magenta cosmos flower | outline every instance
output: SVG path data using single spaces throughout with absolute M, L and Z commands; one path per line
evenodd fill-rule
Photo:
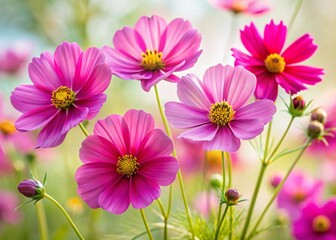
M 31 53 L 32 49 L 32 44 L 28 42 L 22 41 L 16 41 L 6 48 L 0 50 L 0 73 L 13 74 L 15 74 L 21 71 L 28 61 L 28 59 Z
M 240 66 L 234 68 L 230 66 L 223 66 L 219 64 L 217 66 L 211 67 L 206 71 L 203 78 L 204 82 L 201 82 L 195 75 L 191 74 L 183 77 L 177 86 L 177 93 L 181 103 L 175 102 L 169 102 L 165 104 L 168 121 L 175 127 L 187 130 L 178 136 L 196 141 L 203 142 L 203 147 L 207 150 L 221 150 L 230 152 L 234 152 L 238 150 L 240 146 L 240 139 L 252 139 L 261 133 L 264 127 L 271 119 L 276 110 L 274 103 L 269 100 L 262 100 L 246 105 L 253 93 L 256 85 L 256 80 L 254 75 Z
M 318 201 L 321 195 L 323 185 L 322 181 L 315 180 L 303 173 L 299 172 L 293 172 L 289 177 L 283 186 L 283 187 L 279 193 L 277 199 L 277 207 L 280 208 L 285 209 L 291 219 L 295 219 L 299 216 L 300 212 L 300 208 L 309 202 L 314 201 Z
M 162 80 L 166 80 L 172 82 L 176 82 L 180 79 L 173 73 L 191 68 L 196 62 L 201 53 L 199 49 L 201 38 L 200 34 L 194 29 L 189 22 L 179 18 L 174 20 L 168 24 L 164 19 L 158 16 L 151 17 L 141 17 L 136 24 L 134 28 L 126 27 L 116 32 L 113 38 L 114 48 L 106 47 L 103 48 L 107 56 L 107 62 L 111 68 L 113 74 L 123 79 L 130 80 L 140 80 L 144 90 L 149 91 L 152 86 Z
M 261 14 L 266 12 L 270 9 L 269 4 L 266 0 L 209 0 L 210 3 L 216 7 L 220 9 L 232 11 L 234 13 L 242 13 L 257 14 Z
M 175 179 L 179 167 L 176 159 L 170 156 L 173 150 L 172 140 L 159 129 L 154 129 L 154 121 L 151 115 L 143 111 L 133 110 L 129 110 L 123 117 L 115 114 L 97 122 L 94 129 L 94 134 L 85 139 L 80 150 L 80 158 L 84 164 L 76 171 L 76 180 L 78 184 L 78 193 L 91 208 L 98 208 L 100 207 L 113 214 L 120 214 L 126 211 L 130 204 L 135 208 L 145 208 L 154 200 L 160 196 L 160 186 L 166 186 L 172 183 Z
M 294 222 L 292 232 L 296 240 L 336 240 L 336 199 L 331 199 L 322 206 L 320 206 L 313 202 L 308 204 L 301 210 L 301 214 L 299 218 Z
M 287 27 L 281 22 L 277 25 L 272 21 L 265 26 L 264 34 L 264 38 L 261 37 L 258 31 L 252 22 L 249 28 L 247 25 L 241 33 L 241 39 L 243 44 L 251 55 L 246 54 L 237 49 L 232 49 L 235 59 L 235 65 L 241 65 L 256 75 L 257 79 L 257 86 L 255 92 L 256 99 L 269 99 L 275 101 L 278 94 L 278 84 L 289 94 L 294 94 L 307 88 L 304 84 L 313 85 L 320 81 L 323 74 L 323 69 L 299 65 L 297 64 L 312 56 L 317 49 L 317 45 L 313 44 L 313 38 L 308 34 L 302 36 L 290 45 L 287 49 L 283 50 L 284 45 L 287 33 Z
M 11 101 L 14 107 L 19 111 L 23 113 L 16 121 L 16 128 L 21 131 L 29 131 L 42 128 L 38 136 L 37 143 L 37 147 L 45 148 L 58 146 L 64 139 L 69 130 L 85 120 L 89 120 L 95 117 L 101 108 L 106 99 L 106 95 L 102 93 L 108 87 L 111 77 L 111 72 L 105 63 L 105 56 L 98 48 L 90 48 L 83 52 L 77 43 L 72 43 L 64 42 L 56 48 L 54 55 L 48 52 L 42 53 L 40 58 L 34 58 L 29 66 L 29 75 L 34 85 L 21 85 L 14 90 L 11 96 Z

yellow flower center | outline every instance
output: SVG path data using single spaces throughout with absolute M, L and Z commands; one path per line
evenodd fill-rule
M 231 9 L 234 13 L 239 13 L 245 11 L 247 7 L 246 4 L 245 2 L 244 4 L 244 2 L 240 0 L 235 0 L 237 1 L 233 1 Z
M 293 200 L 297 203 L 299 203 L 305 200 L 307 196 L 305 191 L 298 189 L 294 194 L 292 197 Z
M 330 228 L 331 223 L 330 222 L 329 218 L 323 215 L 318 215 L 318 216 L 314 218 L 312 223 L 312 227 L 315 232 L 322 233 L 328 231 Z
M 152 51 L 148 50 L 146 50 L 146 53 L 142 53 L 142 65 L 144 68 L 146 70 L 155 72 L 163 68 L 164 64 L 162 60 L 162 52 L 158 52 L 157 50 Z
M 272 73 L 280 73 L 284 71 L 286 64 L 286 63 L 283 57 L 282 57 L 278 54 L 277 53 L 273 53 L 273 54 L 268 55 L 264 62 L 265 62 L 265 65 L 268 71 Z
M 116 167 L 117 168 L 116 170 L 119 174 L 124 175 L 127 177 L 129 177 L 136 173 L 139 168 L 141 165 L 137 162 L 137 158 L 132 155 L 125 155 L 123 156 L 118 158 L 118 159 Z
M 13 122 L 8 120 L 5 120 L 0 122 L 0 132 L 4 134 L 5 135 L 9 135 L 15 132 L 16 130 L 15 126 Z
M 63 86 L 61 86 L 52 92 L 52 96 L 51 100 L 54 106 L 59 109 L 63 109 L 64 110 L 69 108 L 73 103 L 75 99 L 75 94 L 72 90 L 67 87 Z
M 212 104 L 212 105 L 209 112 L 208 117 L 211 122 L 216 124 L 220 126 L 224 126 L 234 118 L 235 111 L 233 111 L 232 106 L 227 103 L 226 101 L 221 101 L 223 102 L 219 102 Z

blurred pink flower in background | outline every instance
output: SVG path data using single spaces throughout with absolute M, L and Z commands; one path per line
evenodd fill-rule
M 126 27 L 116 32 L 113 38 L 114 49 L 107 46 L 103 48 L 107 56 L 107 61 L 114 75 L 126 80 L 140 80 L 144 90 L 147 91 L 161 80 L 166 80 L 172 82 L 176 82 L 180 79 L 173 74 L 178 71 L 182 71 L 190 68 L 195 64 L 202 51 L 199 49 L 201 37 L 197 30 L 193 29 L 189 21 L 178 18 L 167 24 L 163 18 L 155 15 L 151 17 L 141 17 L 136 23 L 134 28 Z
M 3 224 L 16 224 L 20 222 L 21 218 L 21 216 L 18 211 L 15 211 L 15 208 L 19 206 L 19 201 L 15 193 L 3 190 L 0 190 L 0 231 L 1 229 Z
M 301 172 L 293 172 L 288 178 L 283 187 L 279 193 L 277 199 L 277 208 L 285 209 L 292 220 L 296 219 L 299 215 L 300 211 L 300 208 L 304 206 L 307 202 L 315 201 L 315 202 L 319 200 L 321 196 L 323 185 L 322 181 L 313 179 L 305 173 Z
M 270 10 L 269 2 L 265 0 L 208 0 L 212 5 L 220 9 L 225 10 L 231 11 L 235 13 L 242 13 L 257 14 L 261 14 L 266 12 Z
M 208 192 L 201 192 L 196 195 L 193 201 L 193 207 L 199 214 L 205 218 L 208 218 L 210 213 L 215 213 L 216 210 L 219 204 L 219 198 L 215 192 L 214 191 L 210 191 Z
M 16 41 L 6 48 L 1 48 L 0 51 L 0 73 L 13 74 L 19 73 L 28 61 L 29 58 L 32 51 L 32 44 L 26 41 Z
M 205 72 L 202 83 L 196 76 L 192 74 L 184 76 L 177 86 L 177 91 L 178 97 L 181 102 L 168 102 L 165 106 L 165 110 L 168 120 L 174 127 L 187 130 L 179 135 L 180 138 L 184 138 L 203 143 L 203 148 L 207 150 L 219 150 L 231 152 L 237 151 L 240 146 L 240 139 L 246 140 L 251 139 L 257 136 L 263 131 L 264 127 L 271 119 L 276 110 L 274 103 L 268 100 L 262 100 L 247 104 L 254 91 L 256 84 L 255 76 L 244 68 L 240 66 L 234 68 L 230 66 L 223 66 L 220 64 L 210 68 Z
M 92 208 L 101 208 L 113 214 L 120 214 L 126 211 L 131 203 L 134 208 L 145 208 L 160 196 L 160 186 L 166 186 L 172 183 L 175 179 L 179 167 L 176 159 L 170 156 L 173 150 L 173 145 L 171 140 L 161 129 L 154 129 L 154 120 L 151 115 L 140 110 L 129 110 L 122 116 L 114 114 L 109 116 L 103 120 L 99 120 L 95 126 L 93 135 L 87 137 L 83 142 L 80 151 L 80 158 L 84 164 L 76 171 L 76 180 L 78 184 L 78 193 L 87 204 Z
M 331 199 L 322 205 L 319 205 L 313 201 L 300 210 L 300 216 L 294 223 L 292 229 L 292 233 L 296 240 L 336 240 L 336 199 Z
M 241 30 L 241 40 L 244 46 L 250 55 L 244 53 L 237 49 L 233 48 L 233 56 L 236 58 L 235 65 L 241 65 L 256 75 L 257 81 L 257 85 L 254 96 L 258 99 L 269 99 L 275 101 L 278 94 L 278 84 L 289 94 L 295 94 L 302 90 L 307 89 L 305 85 L 314 85 L 321 80 L 323 73 L 323 69 L 313 67 L 298 65 L 297 64 L 307 59 L 313 55 L 318 46 L 313 43 L 313 38 L 308 34 L 303 35 L 284 50 L 283 49 L 287 34 L 287 28 L 282 21 L 277 25 L 272 21 L 264 27 L 264 38 L 262 38 L 253 22 L 243 30 Z
M 0 176 L 7 175 L 7 174 L 11 174 L 13 172 L 13 168 L 12 164 L 10 160 L 6 154 L 2 146 L 4 145 L 4 144 L 0 138 Z
M 37 139 L 37 147 L 45 148 L 57 146 L 62 143 L 68 131 L 83 121 L 92 119 L 97 115 L 106 100 L 106 95 L 103 93 L 109 85 L 111 78 L 111 72 L 105 63 L 105 56 L 98 48 L 90 48 L 85 51 L 81 50 L 80 46 L 76 43 L 64 42 L 56 48 L 54 55 L 48 52 L 42 53 L 40 58 L 34 58 L 29 66 L 29 75 L 34 85 L 21 85 L 14 90 L 11 96 L 12 105 L 19 111 L 23 113 L 16 121 L 16 128 L 21 131 L 30 131 L 42 128 Z

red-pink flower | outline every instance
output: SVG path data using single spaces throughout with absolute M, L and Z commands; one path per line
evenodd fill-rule
M 178 18 L 169 23 L 159 16 L 154 16 L 150 17 L 141 17 L 136 23 L 134 28 L 126 27 L 116 32 L 113 38 L 114 49 L 107 46 L 103 48 L 107 56 L 107 61 L 114 75 L 127 80 L 140 80 L 144 90 L 149 91 L 152 86 L 162 80 L 166 80 L 172 82 L 176 82 L 180 79 L 173 73 L 191 68 L 196 62 L 201 53 L 199 49 L 201 38 L 200 34 L 194 29 L 188 21 Z
M 254 138 L 262 132 L 265 126 L 271 119 L 276 110 L 274 103 L 269 100 L 262 100 L 247 104 L 254 91 L 256 84 L 255 76 L 244 68 L 240 66 L 234 68 L 230 66 L 223 66 L 219 64 L 217 66 L 211 67 L 205 72 L 202 83 L 195 75 L 190 74 L 182 78 L 177 87 L 177 93 L 181 103 L 175 102 L 170 102 L 166 103 L 165 110 L 168 120 L 174 127 L 187 130 L 178 136 L 196 141 L 202 142 L 205 149 L 210 150 L 221 150 L 230 152 L 234 152 L 238 150 L 240 146 L 240 138 L 245 140 Z
M 257 99 L 269 99 L 275 101 L 278 94 L 278 84 L 289 94 L 294 94 L 307 88 L 305 85 L 313 85 L 320 81 L 323 74 L 323 69 L 308 66 L 298 65 L 301 62 L 311 57 L 318 47 L 313 42 L 312 37 L 308 34 L 303 35 L 283 51 L 284 45 L 287 35 L 287 28 L 282 21 L 277 25 L 272 21 L 265 26 L 264 34 L 264 38 L 261 37 L 253 22 L 241 32 L 241 40 L 250 55 L 244 53 L 237 49 L 232 49 L 235 59 L 235 65 L 241 65 L 256 75 L 257 79 L 257 87 L 255 91 L 255 95 Z
M 322 181 L 315 180 L 303 173 L 299 172 L 293 172 L 289 177 L 283 186 L 283 187 L 279 193 L 277 199 L 277 207 L 285 209 L 290 217 L 294 219 L 298 217 L 300 212 L 300 207 L 302 207 L 309 202 L 319 200 L 322 190 L 323 185 Z
M 85 139 L 80 150 L 80 158 L 84 164 L 76 171 L 76 180 L 78 184 L 78 193 L 91 208 L 98 208 L 100 207 L 113 214 L 120 214 L 126 211 L 130 204 L 135 208 L 145 208 L 160 196 L 160 186 L 166 186 L 170 184 L 174 181 L 179 167 L 176 159 L 170 156 L 173 150 L 172 140 L 159 129 L 154 129 L 154 121 L 151 115 L 143 111 L 133 110 L 129 110 L 123 117 L 115 114 L 97 122 L 94 129 L 94 134 Z
M 19 111 L 23 113 L 16 121 L 16 128 L 21 131 L 31 131 L 37 129 L 42 128 L 38 136 L 37 143 L 38 147 L 44 148 L 57 146 L 62 143 L 68 131 L 83 121 L 93 119 L 98 113 L 106 99 L 106 95 L 102 93 L 108 87 L 111 77 L 111 72 L 105 63 L 105 56 L 98 48 L 90 48 L 83 52 L 77 43 L 72 43 L 64 42 L 56 48 L 54 55 L 48 52 L 42 53 L 40 58 L 34 58 L 29 66 L 29 75 L 34 85 L 21 85 L 14 90 L 11 96 L 11 101 L 14 107 Z
M 314 202 L 309 203 L 305 207 L 301 209 L 300 217 L 294 222 L 292 230 L 293 236 L 298 240 L 336 240 L 336 199 L 331 199 L 321 206 Z
M 235 13 L 242 13 L 257 14 L 261 14 L 266 12 L 270 9 L 269 4 L 266 0 L 209 0 L 210 3 L 216 7 L 220 9 L 227 10 L 231 11 Z

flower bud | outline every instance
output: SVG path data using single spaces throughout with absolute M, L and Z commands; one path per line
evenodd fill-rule
M 300 95 L 291 100 L 291 101 L 290 105 L 288 109 L 289 113 L 294 117 L 298 117 L 302 116 L 304 112 L 309 104 L 307 106 L 306 103 L 302 96 L 301 97 Z
M 238 201 L 241 196 L 237 190 L 238 189 L 229 188 L 231 189 L 229 189 L 225 192 L 225 196 L 227 201 L 227 204 L 232 205 L 236 205 Z
M 321 137 L 324 130 L 324 127 L 322 123 L 316 120 L 313 121 L 312 120 L 308 126 L 307 133 L 307 134 L 309 137 L 315 139 L 320 137 L 320 135 Z
M 327 114 L 323 109 L 317 108 L 319 109 L 315 109 L 311 114 L 311 120 L 313 121 L 317 121 L 324 125 L 325 125 L 325 124 L 327 120 Z
M 282 176 L 279 174 L 275 174 L 271 177 L 270 182 L 270 183 L 273 188 L 277 188 L 277 187 L 280 183 L 282 180 Z
M 212 174 L 210 178 L 210 186 L 215 189 L 219 189 L 222 188 L 223 180 L 223 176 L 221 174 L 215 173 L 217 174 Z
M 39 200 L 43 198 L 44 196 L 45 190 L 43 185 L 37 180 L 28 179 L 21 181 L 17 187 L 18 191 L 23 195 L 27 197 L 31 198 L 35 200 Z

